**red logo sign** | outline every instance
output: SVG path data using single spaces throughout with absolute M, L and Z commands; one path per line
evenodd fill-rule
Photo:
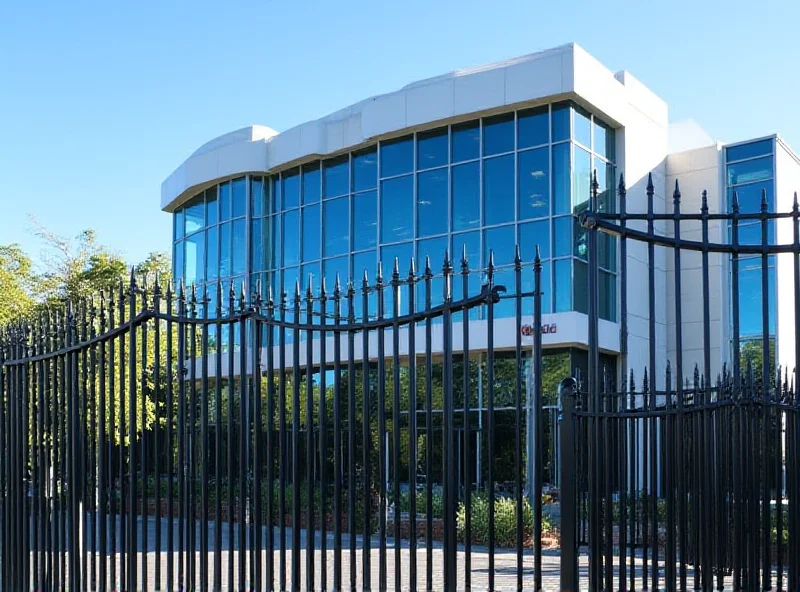
M 543 324 L 541 328 L 542 334 L 553 334 L 557 333 L 557 326 L 556 322 L 551 324 Z M 533 336 L 533 326 L 525 324 L 521 328 L 521 335 L 527 337 Z

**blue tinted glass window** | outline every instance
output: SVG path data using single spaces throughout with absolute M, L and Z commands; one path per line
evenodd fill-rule
M 230 182 L 227 182 L 219 185 L 219 220 L 224 221 L 229 220 L 231 216 L 231 186 Z
M 587 238 L 587 231 L 580 223 L 578 217 L 573 217 L 573 234 L 574 242 L 573 255 L 582 259 L 586 260 L 588 251 Z
M 180 284 L 181 280 L 185 278 L 185 260 L 184 256 L 185 248 L 185 241 L 180 241 L 175 243 L 174 250 L 173 275 L 174 276 L 176 285 Z
M 231 223 L 224 223 L 220 225 L 220 269 L 219 274 L 221 278 L 228 278 L 231 274 Z
M 380 148 L 380 168 L 382 177 L 388 177 L 407 173 L 413 171 L 413 144 L 411 135 L 401 139 L 382 142 Z
M 377 194 L 374 190 L 364 193 L 353 195 L 353 246 L 354 250 L 360 250 L 376 246 L 377 242 Z
M 550 256 L 550 224 L 549 220 L 540 220 L 542 221 L 530 222 L 519 225 L 519 238 L 522 262 L 532 262 L 535 258 L 536 247 L 538 246 L 540 250 L 540 255 L 542 259 L 548 259 Z
M 480 174 L 478 161 L 452 167 L 452 204 L 453 230 L 465 230 L 480 227 Z
M 381 241 L 387 243 L 412 238 L 413 234 L 413 176 L 407 176 L 381 182 Z
M 554 287 L 555 309 L 556 313 L 569 311 L 572 310 L 572 259 L 555 260 L 555 283 Z
M 494 284 L 498 286 L 504 286 L 509 294 L 513 294 L 516 289 L 516 278 L 514 269 L 507 267 L 504 269 L 497 270 L 494 275 Z M 500 299 L 500 302 L 494 305 L 494 314 L 495 318 L 506 318 L 515 316 L 516 306 L 515 298 L 507 298 Z
M 345 197 L 325 202 L 324 207 L 324 254 L 326 257 L 344 254 L 349 252 L 349 227 L 350 205 L 348 197 Z
M 572 181 L 572 200 L 574 211 L 579 211 L 583 209 L 587 206 L 590 196 L 591 188 L 591 156 L 587 151 L 575 145 L 573 155 L 574 159 Z
M 349 159 L 346 155 L 335 159 L 328 160 L 324 162 L 324 196 L 327 198 L 348 194 L 349 190 Z
M 326 286 L 329 296 L 332 296 L 337 276 L 338 275 L 340 282 L 340 287 L 342 294 L 346 294 L 346 288 L 347 282 L 350 278 L 349 263 L 349 256 L 343 256 L 330 259 L 326 259 L 323 263 L 323 272 L 326 282 Z
M 283 218 L 282 244 L 283 246 L 283 266 L 289 266 L 297 265 L 300 261 L 299 250 L 299 212 L 295 210 L 284 213 Z
M 302 262 L 311 261 L 320 258 L 320 241 L 321 237 L 320 222 L 320 209 L 319 205 L 316 205 L 303 208 L 303 243 Z
M 571 233 L 573 222 L 573 218 L 568 216 L 554 218 L 554 230 L 555 248 L 554 257 L 570 256 L 572 249 L 572 240 Z
M 588 311 L 588 299 L 587 266 L 585 262 L 578 260 L 573 260 L 573 272 L 574 276 L 573 291 L 573 310 L 586 314 Z
M 601 270 L 599 280 L 599 312 L 600 318 L 611 321 L 616 321 L 616 275 L 602 271 Z
M 184 209 L 185 223 L 185 234 L 187 235 L 204 227 L 205 209 L 203 194 L 193 199 Z
M 570 139 L 570 117 L 571 109 L 567 103 L 562 103 L 557 105 L 552 105 L 552 119 L 551 123 L 552 131 L 552 141 L 555 142 Z
M 238 219 L 233 222 L 232 233 L 233 231 L 232 258 L 233 262 L 232 269 L 234 275 L 244 273 L 246 269 L 246 221 L 243 219 Z
M 275 212 L 281 211 L 283 209 L 281 195 L 281 183 L 278 175 L 273 175 L 270 179 L 271 194 L 270 211 Z
M 519 153 L 518 172 L 519 204 L 519 219 L 535 218 L 548 216 L 550 212 L 550 184 L 549 171 L 550 161 L 549 148 L 545 147 Z
M 251 177 L 251 215 L 254 217 L 260 217 L 265 215 L 268 210 L 265 206 L 264 186 L 262 177 Z
M 770 181 L 760 182 L 738 186 L 733 189 L 729 187 L 727 191 L 728 197 L 728 207 L 731 211 L 733 203 L 733 194 L 735 190 L 737 196 L 741 213 L 757 213 L 761 211 L 762 194 L 765 190 L 767 192 L 768 211 L 775 211 L 774 198 L 774 183 L 771 179 Z
M 593 172 L 596 171 L 598 183 L 598 208 L 600 212 L 606 212 L 611 213 L 616 212 L 616 190 L 613 166 L 597 158 L 593 158 Z
M 544 106 L 519 112 L 517 125 L 518 133 L 517 147 L 520 149 L 547 144 L 549 140 L 549 116 L 548 107 Z
M 514 263 L 516 246 L 515 229 L 513 225 L 499 227 L 488 229 L 484 231 L 484 260 L 488 265 L 490 251 L 494 256 L 494 266 L 500 266 Z
M 469 232 L 467 233 L 460 233 L 452 235 L 452 258 L 458 265 L 460 270 L 461 261 L 464 255 L 464 247 L 466 246 L 467 261 L 470 269 L 480 269 L 482 265 L 481 259 L 480 236 L 479 232 Z
M 417 241 L 417 248 L 416 265 L 421 274 L 425 268 L 426 257 L 430 257 L 431 267 L 434 273 L 439 273 L 443 265 L 446 250 L 450 258 L 451 262 L 455 269 L 459 269 L 460 265 L 460 255 L 458 259 L 454 258 L 453 253 L 448 251 L 450 246 L 448 237 L 439 237 Z
M 514 179 L 514 155 L 509 155 L 496 158 L 484 160 L 484 225 L 491 225 L 515 220 L 514 219 L 515 202 L 514 195 L 515 186 Z
M 211 281 L 218 279 L 219 260 L 219 227 L 214 226 L 207 229 L 206 266 L 206 280 Z
M 353 256 L 353 277 L 357 289 L 360 288 L 362 279 L 366 270 L 369 278 L 374 279 L 377 266 L 377 255 L 376 251 L 372 250 L 366 252 L 358 253 Z
M 745 245 L 758 245 L 762 244 L 762 231 L 760 222 L 750 222 L 752 223 L 740 224 L 738 228 L 738 244 Z M 767 243 L 774 243 L 775 231 L 775 223 L 769 223 L 767 230 Z M 731 242 L 733 237 L 731 229 L 731 231 Z
M 296 293 L 297 284 L 299 277 L 299 270 L 295 267 L 284 269 L 282 276 L 281 291 L 282 293 L 286 294 L 286 302 L 289 306 L 291 308 L 294 304 Z
M 266 263 L 264 260 L 263 235 L 262 231 L 264 222 L 264 219 L 253 219 L 251 223 L 251 235 L 250 239 L 251 251 L 251 269 L 258 271 L 266 269 Z
M 244 177 L 232 181 L 232 215 L 234 218 L 238 217 L 245 216 L 246 212 L 246 181 Z
M 446 127 L 428 132 L 419 133 L 417 137 L 417 167 L 421 170 L 446 165 L 448 162 L 448 131 Z
M 405 276 L 413 256 L 413 243 L 408 242 L 381 248 L 381 260 L 383 263 L 383 279 L 385 284 L 390 284 L 395 263 L 397 261 L 401 271 L 401 277 Z M 385 317 L 394 317 L 395 292 L 390 285 L 383 290 L 384 300 L 384 313 Z M 408 314 L 408 300 L 406 290 L 401 286 L 399 292 L 399 301 L 397 304 L 398 311 L 400 315 Z
M 320 287 L 321 276 L 320 263 L 318 262 L 304 264 L 301 268 L 301 286 L 304 298 L 305 298 L 307 287 L 312 287 L 312 294 L 317 295 Z M 302 307 L 305 314 L 306 308 L 305 300 Z
M 762 321 L 762 306 L 764 301 L 761 288 L 762 280 L 761 258 L 743 259 L 739 265 L 739 303 L 740 337 L 761 337 L 763 328 Z M 776 280 L 774 264 L 774 259 L 771 259 L 768 271 L 768 278 L 770 293 L 767 298 L 768 306 L 769 322 L 768 333 L 775 334 L 775 306 L 776 302 L 775 285 Z
M 382 247 L 380 251 L 380 260 L 382 264 L 383 276 L 384 283 L 388 283 L 391 279 L 395 264 L 395 260 L 397 260 L 402 277 L 406 277 L 413 255 L 413 242 L 403 243 Z
M 748 183 L 770 179 L 773 175 L 773 158 L 772 160 L 772 156 L 741 162 L 735 164 L 727 165 L 727 179 L 728 185 L 732 185 Z
M 483 154 L 486 156 L 508 152 L 514 150 L 514 115 L 511 113 L 484 119 L 483 134 Z
M 373 189 L 377 187 L 377 153 L 375 148 L 353 154 L 352 169 L 352 176 L 353 190 L 357 192 L 365 190 Z
M 448 169 L 438 169 L 418 174 L 417 203 L 417 236 L 423 237 L 447 232 L 448 228 Z
M 570 147 L 570 143 L 564 143 L 552 147 L 553 171 L 552 187 L 553 186 L 554 213 L 559 214 L 571 213 L 571 201 L 570 192 L 571 180 Z
M 773 139 L 767 139 L 759 141 L 726 148 L 726 158 L 728 162 L 747 159 L 772 154 L 773 150 Z
M 615 162 L 615 133 L 613 129 L 599 121 L 595 118 L 593 127 L 594 135 L 594 142 L 593 151 L 597 154 L 604 157 L 611 162 Z
M 617 239 L 612 235 L 602 232 L 598 234 L 598 257 L 600 266 L 607 270 L 614 271 L 616 270 L 617 249 Z
M 308 204 L 316 203 L 320 200 L 321 188 L 320 163 L 315 161 L 315 163 L 304 165 L 302 169 L 302 181 L 303 203 Z
M 300 196 L 300 176 L 298 171 L 296 169 L 283 173 L 282 180 L 282 204 L 284 209 L 288 209 L 298 207 Z
M 540 288 L 542 295 L 542 313 L 547 314 L 552 313 L 551 269 L 551 265 L 549 261 L 542 262 L 540 278 Z M 535 288 L 535 278 L 532 266 L 528 265 L 522 268 L 521 279 L 521 283 L 522 291 L 526 293 L 533 293 Z M 523 308 L 522 315 L 533 315 L 535 302 L 533 296 L 523 298 L 522 304 Z
M 465 295 L 463 287 L 463 277 L 458 273 L 453 283 L 453 297 L 457 300 L 476 295 L 480 292 L 481 278 L 479 271 L 481 266 L 480 232 L 469 232 L 452 235 L 452 256 L 457 273 L 461 271 L 461 263 L 464 253 L 465 245 L 468 265 L 470 272 L 468 276 L 468 289 Z M 470 313 L 470 318 L 477 318 L 480 309 L 475 309 Z
M 204 233 L 196 233 L 185 240 L 185 280 L 187 285 L 201 283 L 204 279 L 204 270 L 205 262 L 204 257 L 205 237 Z
M 182 209 L 177 211 L 176 211 L 173 217 L 173 234 L 174 240 L 181 240 L 184 236 L 184 223 L 185 225 L 184 210 Z
M 480 154 L 480 131 L 478 121 L 466 123 L 452 126 L 451 149 L 451 158 L 454 163 L 478 158 Z
M 587 148 L 591 148 L 591 119 L 589 113 L 580 107 L 576 106 L 573 109 L 573 136 L 574 140 L 580 143 Z
M 268 265 L 268 269 L 276 269 L 281 267 L 282 243 L 281 237 L 282 225 L 280 215 L 275 215 L 270 218 L 268 246 L 267 261 Z
M 217 190 L 217 186 L 207 189 L 205 193 L 206 205 L 206 225 L 210 226 L 218 223 L 218 211 Z

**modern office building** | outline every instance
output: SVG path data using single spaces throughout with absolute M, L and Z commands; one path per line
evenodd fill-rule
M 416 82 L 394 92 L 368 99 L 281 133 L 260 124 L 231 132 L 202 145 L 162 183 L 160 208 L 174 216 L 173 248 L 175 277 L 199 285 L 234 279 L 249 291 L 257 278 L 277 292 L 294 290 L 295 282 L 325 276 L 330 288 L 336 275 L 361 277 L 365 268 L 372 278 L 379 259 L 389 268 L 398 257 L 404 273 L 413 257 L 421 269 L 426 254 L 438 266 L 446 250 L 459 256 L 465 247 L 472 268 L 485 268 L 490 249 L 499 268 L 497 283 L 511 282 L 515 243 L 520 243 L 523 260 L 530 264 L 537 244 L 542 250 L 545 323 L 554 328 L 542 337 L 547 351 L 573 369 L 584 366 L 587 332 L 586 243 L 575 216 L 587 207 L 592 170 L 597 170 L 602 208 L 617 208 L 616 179 L 624 172 L 628 187 L 628 209 L 645 212 L 647 174 L 653 172 L 656 212 L 671 211 L 674 180 L 680 179 L 684 210 L 699 210 L 701 191 L 706 189 L 711 213 L 730 208 L 732 191 L 737 189 L 743 212 L 760 208 L 760 190 L 767 189 L 770 209 L 787 210 L 800 183 L 800 160 L 777 135 L 727 145 L 714 141 L 693 124 L 670 125 L 667 104 L 627 71 L 612 72 L 577 45 L 571 44 L 529 55 Z M 647 247 L 631 244 L 628 253 L 628 368 L 645 368 L 648 350 Z M 599 346 L 611 368 L 620 350 L 619 255 L 615 238 L 601 238 Z M 659 376 L 674 353 L 674 271 L 671 254 L 656 250 L 656 339 Z M 731 357 L 729 262 L 712 255 L 712 373 Z M 702 362 L 702 311 L 697 260 L 688 254 L 683 269 L 684 363 Z M 781 267 L 792 263 L 776 260 L 770 282 L 770 327 L 780 359 L 793 357 L 794 339 L 781 340 L 778 329 L 792 313 L 791 296 L 780 291 Z M 761 334 L 760 315 L 744 303 L 760 300 L 760 267 L 750 272 L 744 262 L 742 278 L 742 336 Z M 500 305 L 495 332 L 497 349 L 513 348 L 516 336 L 509 310 Z M 728 229 L 712 225 L 711 240 L 726 241 Z M 657 232 L 671 233 L 669 225 L 657 225 Z M 684 238 L 700 231 L 686 226 Z M 775 228 L 778 237 L 791 229 Z M 480 331 L 480 311 L 473 330 Z M 472 277 L 477 291 L 481 276 Z

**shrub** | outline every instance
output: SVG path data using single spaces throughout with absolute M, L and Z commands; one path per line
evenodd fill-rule
M 494 512 L 495 524 L 495 546 L 512 547 L 516 545 L 517 537 L 517 504 L 516 499 L 509 497 L 499 497 L 495 502 Z M 478 493 L 473 496 L 471 502 L 471 525 L 472 543 L 489 544 L 489 499 L 484 493 Z M 523 498 L 522 502 L 523 540 L 527 541 L 531 537 L 533 528 L 533 514 L 528 498 Z M 460 503 L 457 515 L 457 526 L 459 535 L 462 539 L 465 535 L 466 509 L 465 503 Z M 549 530 L 552 526 L 548 517 L 543 515 L 543 531 Z

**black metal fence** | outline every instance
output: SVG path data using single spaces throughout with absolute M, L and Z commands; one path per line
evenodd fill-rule
M 796 196 L 791 213 L 770 213 L 766 192 L 755 211 L 743 212 L 734 192 L 729 213 L 710 213 L 704 191 L 698 213 L 681 212 L 681 194 L 676 182 L 671 213 L 655 214 L 652 177 L 647 181 L 647 212 L 632 213 L 626 209 L 626 187 L 620 178 L 618 214 L 597 201 L 597 189 L 581 224 L 587 231 L 589 262 L 589 373 L 585 385 L 567 379 L 562 385 L 562 507 L 561 586 L 563 590 L 666 589 L 800 590 L 800 470 L 800 404 L 791 367 L 800 367 L 800 212 Z M 621 376 L 629 375 L 628 383 L 614 389 L 598 365 L 598 238 L 620 237 Z M 645 361 L 634 368 L 629 350 L 629 291 L 648 299 L 645 314 L 647 351 L 632 352 Z M 674 298 L 658 292 L 656 283 L 659 249 L 673 272 Z M 636 248 L 646 255 L 647 278 L 629 276 L 627 251 Z M 756 296 L 740 289 L 745 262 L 758 279 Z M 688 323 L 684 310 L 687 280 L 691 291 L 702 295 Z M 754 317 L 762 323 L 758 336 L 739 334 L 742 320 Z M 657 298 L 666 309 L 666 330 L 659 335 Z M 728 322 L 725 311 L 729 310 L 730 334 L 716 350 L 714 344 Z M 665 361 L 656 344 L 671 339 L 674 344 Z M 715 281 L 721 296 L 713 302 L 710 294 Z M 792 237 L 788 244 L 776 244 L 774 236 Z M 778 287 L 769 276 L 778 267 Z M 774 318 L 777 299 L 782 319 Z M 693 350 L 698 361 L 685 363 Z
M 146 590 L 455 589 L 456 585 L 494 588 L 521 585 L 531 550 L 541 562 L 543 462 L 529 480 L 525 475 L 525 358 L 538 376 L 542 356 L 523 352 L 521 320 L 535 312 L 533 348 L 541 349 L 540 260 L 524 266 L 518 253 L 513 270 L 515 286 L 495 286 L 495 266 L 471 271 L 465 258 L 456 271 L 446 255 L 442 271 L 401 274 L 397 262 L 388 282 L 378 273 L 375 281 L 306 289 L 276 300 L 257 285 L 250 296 L 220 287 L 216 296 L 132 280 L 114 293 L 49 312 L 5 330 L 0 337 L 0 440 L 6 452 L 0 469 L 2 590 Z M 496 305 L 510 299 L 515 317 L 507 320 L 516 331 L 509 351 L 495 353 Z M 514 446 L 503 462 L 512 466 L 509 488 L 495 463 L 510 440 Z M 543 425 L 540 377 L 533 390 L 534 423 Z M 479 476 L 470 460 L 480 445 L 487 460 Z M 484 278 L 479 293 L 470 294 L 470 274 Z M 533 276 L 534 292 L 523 292 L 523 273 Z M 460 282 L 464 299 L 453 300 L 453 283 Z M 501 406 L 513 423 L 496 424 Z M 482 407 L 475 396 L 480 388 L 486 397 Z
M 464 257 L 456 270 L 446 254 L 442 270 L 402 273 L 397 262 L 390 277 L 311 288 L 277 297 L 255 285 L 250 295 L 218 287 L 215 295 L 132 280 L 115 292 L 31 318 L 0 332 L 0 493 L 0 582 L 3 590 L 277 590 L 636 589 L 800 589 L 799 400 L 787 368 L 800 363 L 800 207 L 782 215 L 770 212 L 765 198 L 758 212 L 741 212 L 734 194 L 731 213 L 710 213 L 704 195 L 697 213 L 684 213 L 676 186 L 673 213 L 655 214 L 653 183 L 647 185 L 647 212 L 629 213 L 621 181 L 618 214 L 606 195 L 601 204 L 595 179 L 588 209 L 581 217 L 587 244 L 588 364 L 585 381 L 563 377 L 558 426 L 543 398 L 541 260 L 524 264 L 519 251 L 512 268 L 471 269 Z M 619 253 L 619 356 L 612 368 L 600 341 L 600 253 Z M 758 305 L 740 303 L 742 267 L 757 264 Z M 701 293 L 691 321 L 684 318 L 685 282 Z M 741 333 L 742 310 L 761 319 L 761 335 Z M 673 298 L 657 290 L 658 261 L 665 261 Z M 630 315 L 629 292 L 648 304 Z M 628 273 L 644 252 L 646 273 Z M 774 322 L 773 298 L 780 298 L 781 323 Z M 469 291 L 473 274 L 481 278 L 479 291 Z M 792 243 L 776 244 L 790 229 Z M 501 270 L 511 285 L 496 285 Z M 480 451 L 486 460 L 480 468 L 473 461 Z M 559 484 L 552 495 L 544 480 Z

